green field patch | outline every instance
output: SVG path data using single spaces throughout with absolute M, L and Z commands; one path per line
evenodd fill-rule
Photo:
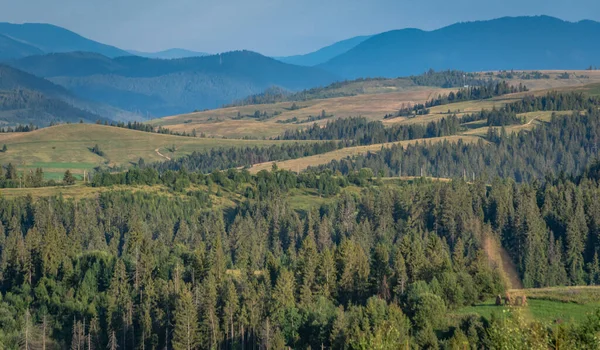
M 475 121 L 467 123 L 461 125 L 470 130 L 473 129 L 483 128 L 488 126 L 487 124 L 487 120 L 478 120 L 480 121 Z
M 35 163 L 23 165 L 22 168 L 39 168 L 46 169 L 50 168 L 55 169 L 92 169 L 97 165 L 92 163 L 68 162 L 33 162 Z
M 591 84 L 586 87 L 586 93 L 591 96 L 600 96 L 600 84 Z
M 548 300 L 528 299 L 529 310 L 534 319 L 546 323 L 553 323 L 558 320 L 565 322 L 580 322 L 584 321 L 589 313 L 600 307 L 600 302 L 588 304 L 581 304 Z
M 589 313 L 600 307 L 600 300 L 597 299 L 591 302 L 584 304 L 554 300 L 535 299 L 529 295 L 527 307 L 518 307 L 496 306 L 495 299 L 490 299 L 480 303 L 471 306 L 467 306 L 456 310 L 452 313 L 454 317 L 459 317 L 471 314 L 476 314 L 490 320 L 494 313 L 499 316 L 507 313 L 511 309 L 520 309 L 526 315 L 531 316 L 533 320 L 548 324 L 553 324 L 558 321 L 571 323 L 584 321 Z
M 62 181 L 64 177 L 64 172 L 44 172 L 44 179 L 47 180 Z M 83 175 L 79 174 L 73 173 L 73 177 L 77 180 L 83 180 Z
M 318 208 L 322 205 L 332 200 L 331 198 L 327 198 L 319 197 L 317 192 L 313 190 L 297 189 L 293 189 L 288 197 L 288 202 L 291 208 L 297 211 L 303 212 L 307 212 L 314 208 Z

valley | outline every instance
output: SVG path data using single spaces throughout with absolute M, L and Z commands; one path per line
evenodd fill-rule
M 338 8 L 310 32 L 288 18 L 302 18 L 292 3 L 264 8 L 258 1 L 244 11 L 245 22 L 235 17 L 238 6 L 185 3 L 171 27 L 163 25 L 160 1 L 137 8 L 135 0 L 111 8 L 111 26 L 79 18 L 78 28 L 136 50 L 105 44 L 56 25 L 0 23 L 0 349 L 162 349 L 185 350 L 262 349 L 382 349 L 496 349 L 519 350 L 598 349 L 600 345 L 600 93 L 599 48 L 591 44 L 600 34 L 600 21 L 571 22 L 548 16 L 508 17 L 433 27 L 452 18 L 450 10 L 443 21 L 429 10 L 426 30 L 410 28 L 373 32 L 364 29 L 372 8 L 361 12 L 361 22 L 352 21 L 351 11 Z M 339 21 L 352 23 L 349 39 L 333 42 L 347 26 Z M 329 44 L 302 52 L 305 40 Z M 252 49 L 231 51 L 231 41 Z M 270 45 L 272 56 L 256 52 Z M 403 15 L 394 13 L 394 21 L 407 22 Z M 316 9 L 302 4 L 318 20 Z M 266 26 L 269 36 L 256 31 Z M 65 3 L 64 14 L 74 7 Z M 77 3 L 80 10 L 91 4 Z

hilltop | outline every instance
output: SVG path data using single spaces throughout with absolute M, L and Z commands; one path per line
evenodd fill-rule
M 282 57 L 274 57 L 282 62 L 305 66 L 315 66 L 326 62 L 337 56 L 338 56 L 348 51 L 366 40 L 370 38 L 370 36 L 359 36 L 340 41 L 310 53 L 292 56 Z
M 128 50 L 128 52 L 134 55 L 143 57 L 161 59 L 173 59 L 193 57 L 199 57 L 211 55 L 204 52 L 200 52 L 183 49 L 177 48 L 172 48 L 174 49 L 169 49 L 157 52 L 144 52 L 133 50 Z

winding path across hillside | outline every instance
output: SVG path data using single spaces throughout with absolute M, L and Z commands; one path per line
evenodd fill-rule
M 157 155 L 168 160 L 171 160 L 171 158 L 167 156 L 166 156 L 159 152 L 159 148 L 157 148 L 156 150 L 155 148 L 155 153 L 156 151 Z

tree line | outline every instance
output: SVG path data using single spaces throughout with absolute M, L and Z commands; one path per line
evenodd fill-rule
M 233 107 L 260 104 L 270 104 L 282 102 L 301 101 L 340 97 L 353 96 L 364 92 L 360 84 L 378 83 L 391 86 L 397 85 L 404 86 L 412 84 L 420 86 L 433 86 L 445 88 L 462 87 L 466 85 L 473 86 L 480 86 L 489 83 L 490 78 L 481 78 L 477 73 L 469 73 L 457 70 L 436 71 L 432 69 L 420 75 L 411 76 L 403 78 L 390 79 L 384 78 L 359 78 L 354 80 L 335 82 L 327 86 L 313 88 L 294 93 L 280 87 L 274 86 L 267 89 L 261 93 L 249 96 L 245 98 L 222 107 Z
M 458 102 L 466 101 L 487 99 L 508 94 L 528 91 L 527 87 L 521 84 L 518 86 L 509 85 L 505 80 L 500 82 L 491 82 L 485 85 L 479 86 L 472 86 L 460 88 L 457 92 L 452 91 L 449 93 L 444 95 L 440 95 L 436 98 L 426 102 L 424 107 L 427 108 Z
M 387 127 L 379 121 L 369 121 L 363 117 L 340 118 L 329 122 L 323 126 L 316 124 L 306 129 L 298 130 L 288 130 L 279 138 L 285 140 L 339 140 L 352 141 L 354 145 L 367 145 L 406 140 L 447 136 L 456 134 L 461 130 L 460 121 L 456 116 L 448 116 L 436 121 L 431 122 L 425 125 L 421 124 L 397 125 Z
M 550 93 L 544 96 L 532 97 L 525 102 L 516 102 L 508 105 L 503 109 L 463 117 L 467 122 L 488 116 L 488 125 L 517 123 L 516 113 L 550 109 L 575 110 L 571 115 L 564 115 L 553 114 L 550 121 L 528 131 L 521 131 L 517 133 L 507 133 L 505 129 L 492 127 L 488 129 L 487 142 L 482 140 L 475 144 L 443 142 L 432 144 L 425 142 L 404 147 L 395 145 L 377 152 L 336 161 L 322 167 L 346 174 L 365 167 L 387 176 L 416 176 L 425 175 L 439 177 L 480 177 L 489 181 L 496 177 L 512 178 L 519 182 L 527 182 L 544 178 L 548 173 L 556 176 L 565 171 L 581 172 L 599 153 L 598 144 L 600 140 L 600 113 L 597 99 L 576 93 L 564 94 Z M 587 108 L 582 111 L 576 108 Z
M 161 172 L 168 170 L 179 170 L 184 168 L 190 171 L 199 171 L 205 173 L 209 173 L 215 170 L 219 170 L 242 167 L 248 167 L 254 164 L 272 161 L 281 161 L 325 153 L 347 146 L 349 143 L 337 141 L 330 141 L 328 142 L 298 143 L 267 146 L 262 146 L 231 148 L 218 148 L 207 151 L 201 152 L 196 151 L 191 154 L 174 159 L 149 165 Z
M 38 127 L 31 123 L 30 124 L 24 125 L 18 124 L 17 126 L 13 127 L 7 126 L 9 127 L 4 127 L 0 128 L 0 133 L 24 132 L 28 132 L 33 131 L 40 129 Z

